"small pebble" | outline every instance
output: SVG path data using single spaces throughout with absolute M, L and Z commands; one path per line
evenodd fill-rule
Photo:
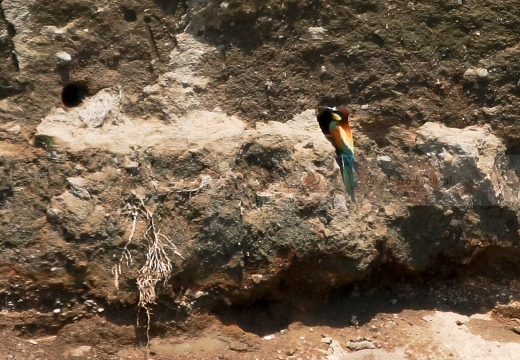
M 71 350 L 69 353 L 69 357 L 78 357 L 83 358 L 87 356 L 87 353 L 91 351 L 92 347 L 83 345 Z
M 263 277 L 263 275 L 259 274 L 252 274 L 251 277 L 252 281 L 257 284 L 258 284 L 262 281 Z
M 57 308 L 58 309 L 54 309 L 53 312 L 54 314 L 58 314 L 61 313 L 61 309 Z
M 465 71 L 463 75 L 464 77 L 469 79 L 470 78 L 477 76 L 477 73 L 475 69 L 474 68 L 470 68 L 466 70 Z
M 351 350 L 356 351 L 370 349 L 374 349 L 377 347 L 376 346 L 372 341 L 368 340 L 363 340 L 359 341 L 350 341 L 346 343 L 347 348 Z
M 139 168 L 139 163 L 135 161 L 133 161 L 125 157 L 125 159 L 122 165 L 126 170 L 135 170 Z
M 332 342 L 332 338 L 330 337 L 323 337 L 321 340 L 322 343 L 329 344 Z
M 63 62 L 70 62 L 72 59 L 71 55 L 66 52 L 62 51 L 55 54 L 58 59 Z
M 194 298 L 197 299 L 205 295 L 206 295 L 206 293 L 202 291 L 198 290 L 200 291 L 198 291 L 194 294 Z
M 287 350 L 286 353 L 287 356 L 292 356 L 296 353 L 297 349 L 289 349 L 291 350 Z
M 466 79 L 473 79 L 477 77 L 482 78 L 483 78 L 487 77 L 489 73 L 487 69 L 483 68 L 470 68 L 466 70 L 463 75 Z
M 263 341 L 264 340 L 268 341 L 273 339 L 276 337 L 273 335 L 267 335 L 263 337 Z
M 88 307 L 93 307 L 97 306 L 96 302 L 92 300 L 86 300 L 84 303 L 85 306 Z
M 52 35 L 62 35 L 66 33 L 66 28 L 58 28 L 55 26 L 43 26 L 40 32 L 43 35 L 49 36 Z
M 35 340 L 28 340 L 28 342 L 32 345 L 36 345 L 39 343 Z
M 481 78 L 484 78 L 488 76 L 488 70 L 484 68 L 477 68 L 476 71 L 477 75 Z

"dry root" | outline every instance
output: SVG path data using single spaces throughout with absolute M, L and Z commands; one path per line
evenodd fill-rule
M 131 254 L 128 248 L 134 239 L 136 231 L 137 222 L 141 220 L 146 223 L 146 230 L 142 236 L 148 247 L 145 264 L 140 268 L 137 282 L 139 293 L 137 323 L 139 328 L 139 316 L 141 310 L 145 310 L 147 318 L 146 332 L 148 344 L 149 342 L 149 335 L 151 310 L 150 305 L 155 304 L 157 299 L 156 286 L 161 282 L 165 285 L 170 278 L 172 273 L 172 262 L 169 256 L 174 255 L 184 258 L 178 251 L 176 245 L 166 236 L 160 233 L 155 224 L 153 214 L 145 205 L 143 199 L 134 194 L 131 199 L 122 210 L 132 221 L 132 228 L 128 239 L 124 247 L 120 258 L 117 264 L 113 267 L 112 271 L 114 275 L 114 286 L 119 290 L 119 279 L 122 273 L 122 265 L 124 262 L 127 266 L 131 266 L 133 261 Z

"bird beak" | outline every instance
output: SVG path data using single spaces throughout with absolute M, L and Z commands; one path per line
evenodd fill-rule
M 332 119 L 335 121 L 340 121 L 342 120 L 341 116 L 335 113 L 332 114 Z

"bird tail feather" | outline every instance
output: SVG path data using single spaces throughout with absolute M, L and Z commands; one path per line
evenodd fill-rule
M 344 185 L 348 194 L 350 195 L 352 201 L 355 202 L 354 190 L 357 185 L 357 181 L 356 176 L 357 168 L 353 160 L 349 158 L 344 154 L 339 154 L 339 162 Z

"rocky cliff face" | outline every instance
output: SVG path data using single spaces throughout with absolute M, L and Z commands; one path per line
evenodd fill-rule
M 1 73 L 0 78 L 0 195 L 1 296 L 5 308 L 16 311 L 39 309 L 44 313 L 67 306 L 69 310 L 45 325 L 73 319 L 88 298 L 115 308 L 148 300 L 185 309 L 249 303 L 260 299 L 291 300 L 288 294 L 322 296 L 339 287 L 363 281 L 467 273 L 477 269 L 487 276 L 516 277 L 520 255 L 519 197 L 520 155 L 519 99 L 520 47 L 517 36 L 520 14 L 516 1 L 457 2 L 349 1 L 146 1 L 4 0 L 0 2 Z M 351 110 L 359 167 L 358 203 L 350 203 L 343 190 L 332 148 L 318 128 L 314 115 L 317 106 L 343 104 Z

